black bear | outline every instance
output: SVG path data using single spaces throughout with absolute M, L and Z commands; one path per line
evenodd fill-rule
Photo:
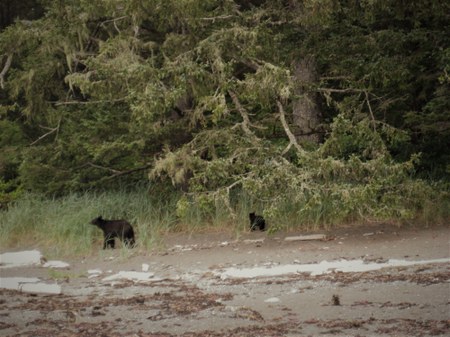
M 250 213 L 249 212 L 250 225 L 251 231 L 254 231 L 259 229 L 261 231 L 265 231 L 265 225 L 266 227 L 265 220 L 262 216 L 254 214 L 256 213 L 254 212 Z
M 104 238 L 104 242 L 103 249 L 110 247 L 114 249 L 115 245 L 115 238 L 117 237 L 121 239 L 124 244 L 128 247 L 134 247 L 135 243 L 134 231 L 130 223 L 125 220 L 105 220 L 100 216 L 91 221 L 91 224 L 96 226 L 103 230 Z

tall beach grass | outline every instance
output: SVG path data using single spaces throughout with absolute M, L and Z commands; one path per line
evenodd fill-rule
M 45 247 L 48 254 L 60 255 L 71 254 L 85 254 L 102 247 L 102 231 L 89 223 L 91 220 L 100 215 L 107 219 L 118 218 L 126 219 L 134 225 L 139 246 L 148 248 L 154 245 L 160 234 L 171 230 L 177 220 L 173 211 L 177 196 L 173 194 L 158 198 L 150 194 L 147 188 L 141 187 L 132 190 L 124 189 L 115 191 L 75 193 L 59 198 L 50 198 L 34 194 L 27 194 L 9 206 L 7 210 L 0 213 L 0 246 L 5 247 Z
M 351 223 L 358 224 L 381 221 L 397 224 L 414 222 L 423 225 L 444 224 L 449 221 L 450 203 L 447 191 L 437 195 L 431 199 L 429 195 L 421 199 L 415 193 L 410 199 L 404 194 L 388 211 L 384 211 L 386 203 L 380 207 L 373 201 L 357 202 L 352 200 L 350 207 L 347 201 L 325 195 L 313 200 L 296 201 L 287 195 L 283 197 L 275 212 L 271 212 L 271 204 L 251 197 L 245 193 L 237 193 L 232 202 L 233 215 L 227 206 L 219 202 L 203 204 L 187 200 L 181 216 L 179 210 L 179 199 L 187 197 L 174 190 L 144 186 L 130 188 L 124 188 L 114 191 L 74 193 L 58 198 L 50 198 L 30 193 L 9 205 L 8 209 L 0 212 L 0 246 L 2 250 L 12 248 L 41 248 L 48 256 L 83 255 L 101 251 L 103 238 L 101 230 L 90 224 L 91 220 L 100 215 L 107 219 L 126 219 L 134 225 L 137 241 L 137 250 L 147 251 L 159 245 L 164 235 L 170 232 L 178 232 L 193 233 L 205 231 L 219 231 L 231 233 L 237 236 L 249 230 L 248 212 L 254 211 L 265 216 L 269 226 L 269 235 L 279 230 L 317 230 Z
M 204 209 L 194 204 L 190 205 L 189 209 L 183 217 L 177 216 L 177 202 L 181 195 L 178 191 L 157 188 L 153 189 L 145 186 L 130 188 L 124 188 L 114 191 L 75 193 L 70 194 L 63 197 L 51 198 L 36 194 L 24 194 L 20 199 L 9 205 L 7 210 L 0 212 L 0 246 L 2 250 L 8 248 L 38 248 L 44 250 L 48 256 L 56 256 L 90 254 L 101 250 L 103 237 L 100 229 L 90 224 L 91 220 L 100 215 L 107 219 L 125 219 L 131 223 L 135 229 L 137 242 L 137 249 L 149 250 L 158 246 L 166 233 L 175 232 L 195 233 L 205 231 L 224 231 L 237 233 L 246 229 L 248 221 L 248 202 L 242 201 L 238 217 L 231 217 L 228 211 L 219 205 L 211 212 L 205 213 Z M 120 243 L 115 245 L 124 248 Z

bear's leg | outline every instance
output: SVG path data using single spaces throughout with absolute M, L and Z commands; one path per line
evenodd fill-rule
M 129 248 L 133 248 L 135 244 L 134 234 L 132 232 L 130 235 L 130 233 L 126 235 L 123 240 L 124 244 Z
M 114 237 L 112 237 L 109 235 L 105 235 L 104 240 L 104 244 L 103 249 L 110 247 L 113 249 L 115 248 L 115 242 Z

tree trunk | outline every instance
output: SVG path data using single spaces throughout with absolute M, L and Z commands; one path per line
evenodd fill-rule
M 307 141 L 317 143 L 320 141 L 319 125 L 321 121 L 321 112 L 317 103 L 317 94 L 310 89 L 311 85 L 317 83 L 318 77 L 316 71 L 316 67 L 314 59 L 311 57 L 306 57 L 303 59 L 294 63 L 294 72 L 293 74 L 296 85 L 294 93 L 297 99 L 293 102 L 293 121 L 295 128 L 294 133 L 298 142 Z

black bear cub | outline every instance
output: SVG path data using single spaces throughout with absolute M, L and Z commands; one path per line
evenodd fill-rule
M 130 223 L 125 220 L 105 220 L 100 216 L 91 221 L 91 224 L 96 226 L 102 229 L 104 236 L 104 240 L 103 249 L 110 247 L 114 249 L 115 245 L 115 239 L 116 237 L 120 238 L 125 245 L 130 248 L 135 246 L 135 241 L 134 232 Z
M 265 220 L 262 216 L 254 214 L 256 213 L 254 212 L 250 213 L 249 212 L 250 225 L 251 231 L 259 230 L 261 231 L 265 231 L 266 223 L 265 225 Z

